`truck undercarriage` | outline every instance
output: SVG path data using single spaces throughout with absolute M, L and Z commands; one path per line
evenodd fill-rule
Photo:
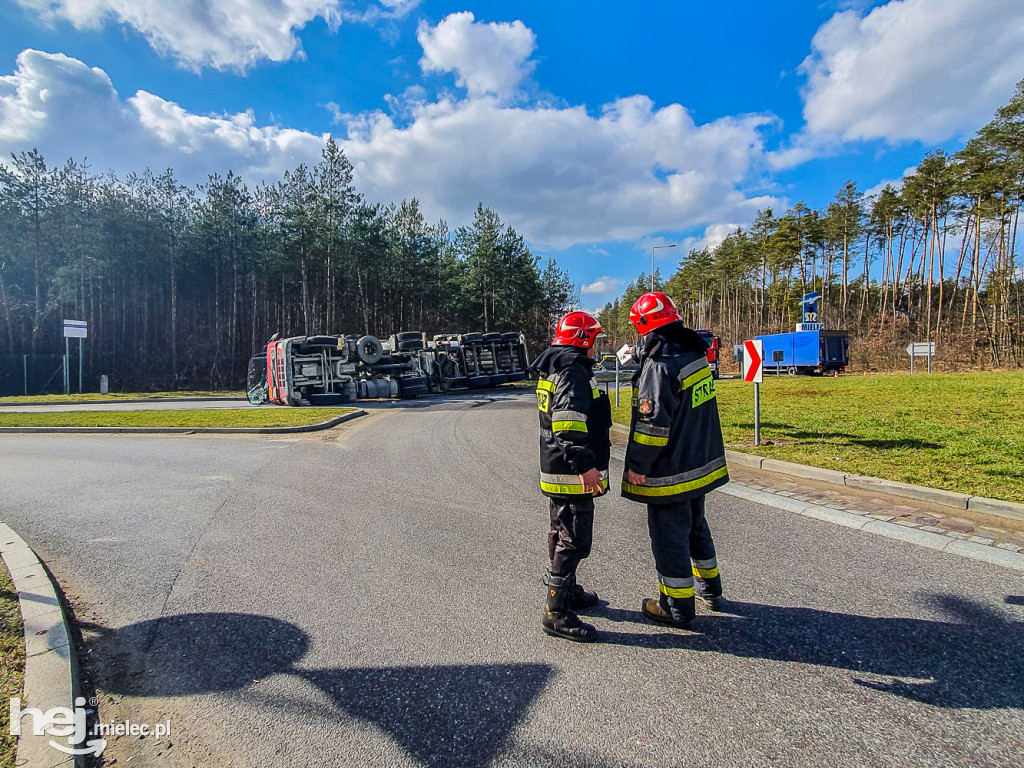
M 366 399 L 403 397 L 410 398 L 425 394 L 490 387 L 526 378 L 529 362 L 524 338 L 520 332 L 441 334 L 428 340 L 422 331 L 397 333 L 384 342 L 374 336 L 332 335 L 302 336 L 269 340 L 264 353 L 250 359 L 247 381 L 247 396 L 254 405 L 269 402 L 284 405 L 332 405 Z

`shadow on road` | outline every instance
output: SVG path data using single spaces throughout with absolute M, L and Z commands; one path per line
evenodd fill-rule
M 545 664 L 404 666 L 371 668 L 307 669 L 296 667 L 309 648 L 309 636 L 294 624 L 264 616 L 232 613 L 204 613 L 172 616 L 136 624 L 112 631 L 90 624 L 82 624 L 93 658 L 101 660 L 99 684 L 110 693 L 151 697 L 182 696 L 241 690 L 275 674 L 293 675 L 312 684 L 326 694 L 338 710 L 379 727 L 422 765 L 473 768 L 489 765 L 500 752 L 508 737 L 553 675 L 553 668 Z M 310 704 L 288 699 L 267 702 L 322 717 Z
M 1016 621 L 980 603 L 955 595 L 926 595 L 925 600 L 951 618 L 949 622 L 906 618 L 875 618 L 797 607 L 784 607 L 729 601 L 723 614 L 699 617 L 694 626 L 698 633 L 676 632 L 670 635 L 602 631 L 603 641 L 623 645 L 659 648 L 679 648 L 850 670 L 854 672 L 895 678 L 889 681 L 853 679 L 857 684 L 942 708 L 1024 709 L 1024 622 Z M 606 616 L 615 622 L 634 621 L 647 623 L 638 612 L 610 609 Z M 1005 601 L 1012 605 L 1024 605 L 1024 599 L 1010 595 Z

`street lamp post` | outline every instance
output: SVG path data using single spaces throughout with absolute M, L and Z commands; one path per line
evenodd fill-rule
M 655 290 L 654 289 L 655 259 L 655 250 L 659 248 L 674 248 L 678 244 L 672 243 L 674 244 L 660 245 L 652 245 L 652 260 L 651 283 L 651 291 Z

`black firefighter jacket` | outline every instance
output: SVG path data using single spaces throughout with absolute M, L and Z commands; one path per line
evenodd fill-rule
M 633 377 L 632 419 L 624 467 L 647 477 L 642 485 L 630 484 L 623 473 L 622 495 L 632 500 L 652 504 L 672 503 L 703 495 L 727 483 L 729 479 L 713 378 L 706 359 L 706 344 L 695 332 L 676 322 L 650 332 L 644 343 L 639 369 Z
M 550 497 L 585 495 L 579 475 L 596 468 L 602 472 L 604 489 L 608 488 L 608 469 L 610 454 L 611 409 L 607 394 L 600 392 L 592 371 L 594 362 L 586 354 L 585 350 L 570 346 L 552 346 L 540 355 L 531 367 L 538 375 L 537 393 L 540 425 L 540 486 L 543 494 Z

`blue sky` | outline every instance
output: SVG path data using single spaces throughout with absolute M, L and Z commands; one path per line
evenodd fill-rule
M 583 305 L 598 307 L 650 264 L 650 244 L 677 242 L 678 248 L 658 251 L 660 268 L 669 272 L 690 247 L 718 242 L 732 226 L 748 224 L 761 206 L 783 209 L 798 200 L 822 207 L 849 177 L 866 191 L 899 177 L 936 145 L 955 150 L 1007 100 L 1024 72 L 1024 8 L 1018 0 L 896 0 L 890 2 L 576 3 L 438 2 L 424 0 L 0 0 L 0 154 L 39 147 L 51 163 L 87 156 L 95 169 L 119 172 L 171 166 L 189 184 L 231 167 L 252 183 L 275 180 L 300 162 L 315 162 L 324 135 L 334 135 L 355 165 L 357 186 L 371 199 L 388 201 L 417 196 L 429 217 L 467 224 L 477 200 L 492 207 L 525 236 L 538 255 L 555 257 L 584 288 Z

